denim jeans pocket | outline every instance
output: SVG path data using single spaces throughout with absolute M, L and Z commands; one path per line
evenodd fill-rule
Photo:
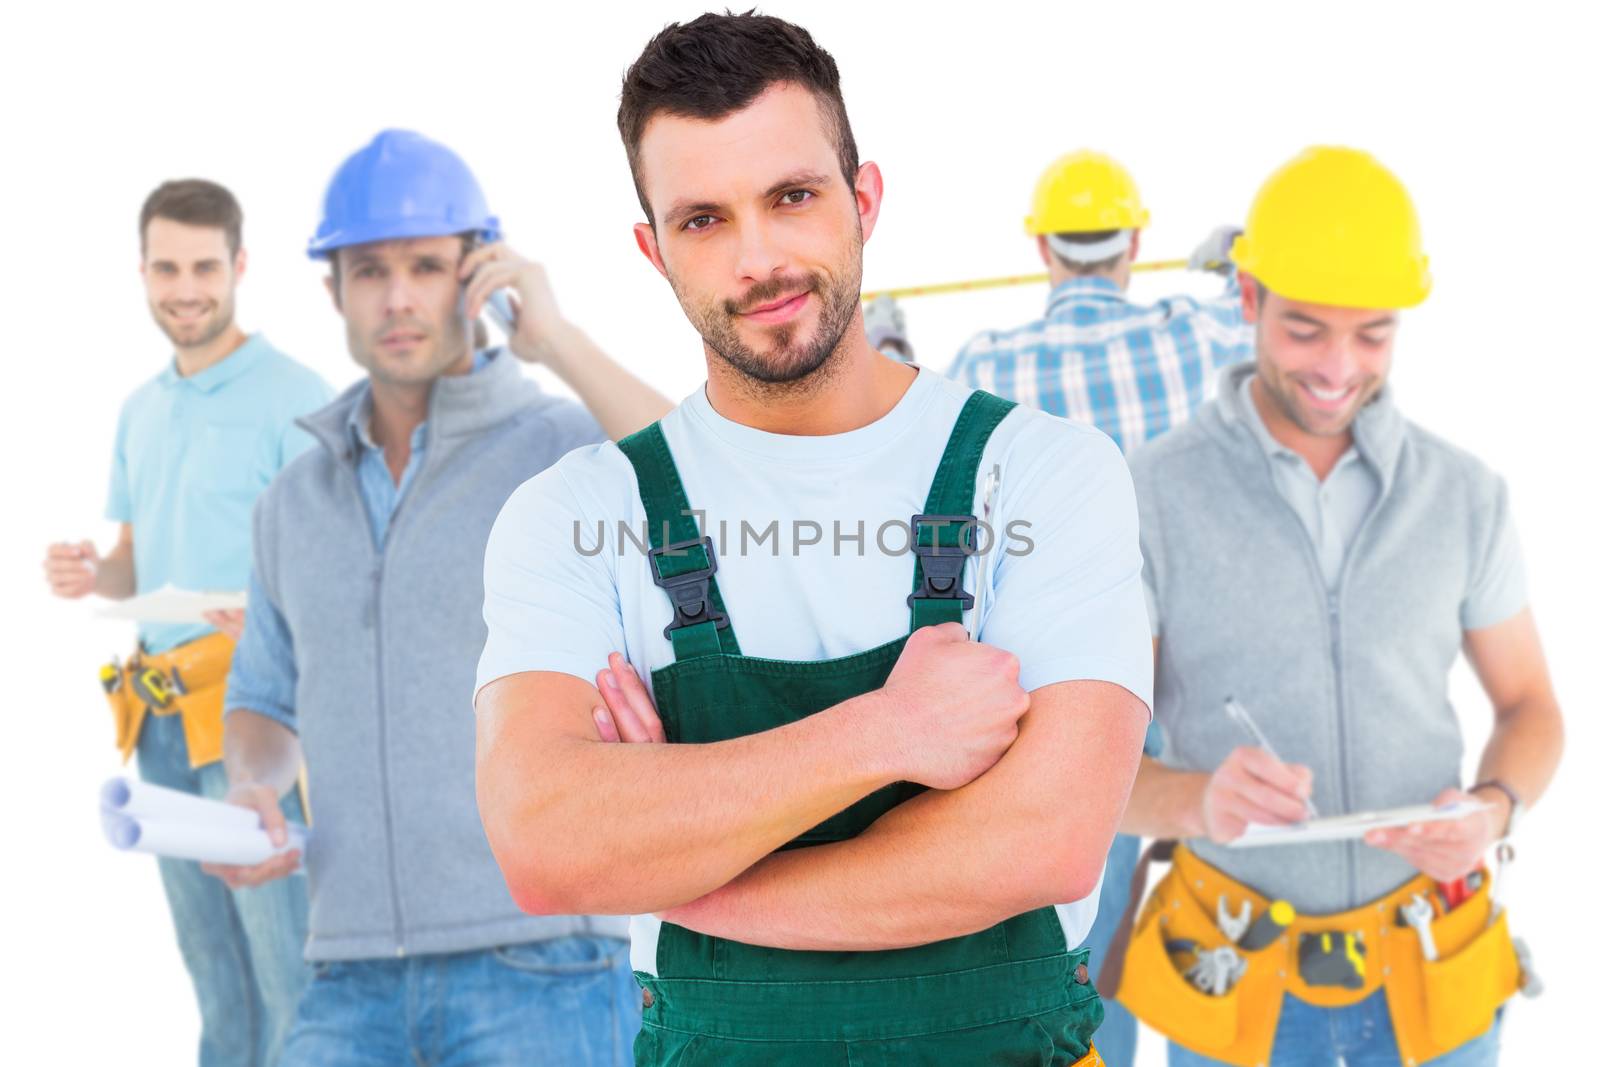
M 525 973 L 557 977 L 604 973 L 610 971 L 628 954 L 628 943 L 619 939 L 586 935 L 572 935 L 544 941 L 521 943 L 496 947 L 492 952 L 495 959 L 504 966 Z

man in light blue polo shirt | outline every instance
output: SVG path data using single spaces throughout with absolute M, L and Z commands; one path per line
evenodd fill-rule
M 166 585 L 195 590 L 239 590 L 249 567 L 248 517 L 255 498 L 280 468 L 312 442 L 292 421 L 332 395 L 318 375 L 279 352 L 260 332 L 246 336 L 235 328 L 235 347 L 218 362 L 186 375 L 175 361 L 129 397 L 119 418 L 106 518 L 138 528 L 140 535 L 132 544 L 131 574 L 140 593 Z M 141 623 L 139 634 L 146 651 L 159 652 L 220 629 L 237 634 L 240 612 L 221 612 L 213 623 Z
M 148 197 L 141 216 L 142 271 L 153 317 L 176 347 L 172 363 L 125 401 L 116 434 L 107 518 L 121 525 L 117 545 L 102 558 L 91 542 L 50 545 L 44 567 L 53 592 L 69 599 L 93 593 L 119 600 L 169 585 L 196 590 L 243 590 L 250 568 L 250 513 L 256 497 L 282 467 L 311 441 L 292 421 L 327 402 L 332 392 L 316 374 L 280 353 L 260 334 L 245 335 L 234 320 L 235 290 L 246 266 L 240 207 L 227 189 L 206 180 L 165 182 Z M 182 952 L 198 997 L 202 1026 L 199 1060 L 202 1065 L 265 1065 L 273 1062 L 307 976 L 301 954 L 306 922 L 305 885 L 298 879 L 247 892 L 234 892 L 187 861 L 160 859 L 159 866 Z M 123 757 L 137 750 L 140 777 L 163 786 L 218 798 L 228 786 L 220 759 L 222 685 L 242 623 L 242 612 L 218 612 L 202 623 L 140 623 L 137 660 L 160 671 L 182 691 L 152 704 L 126 671 L 108 675 Z M 302 819 L 298 796 L 284 803 L 289 818 Z

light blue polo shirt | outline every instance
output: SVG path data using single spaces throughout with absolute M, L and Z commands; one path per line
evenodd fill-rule
M 132 523 L 137 590 L 142 593 L 170 584 L 190 590 L 241 591 L 247 588 L 250 570 L 250 513 L 257 496 L 288 461 L 311 444 L 311 439 L 293 420 L 327 404 L 333 392 L 317 374 L 275 349 L 261 334 L 254 334 L 224 360 L 189 378 L 178 374 L 175 360 L 127 399 L 119 417 L 106 515 L 114 523 Z M 212 631 L 206 624 L 140 624 L 139 637 L 147 651 L 159 653 Z

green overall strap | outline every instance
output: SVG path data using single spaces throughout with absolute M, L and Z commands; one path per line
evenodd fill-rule
M 916 555 L 913 592 L 907 601 L 911 609 L 911 630 L 947 622 L 961 622 L 964 610 L 972 606 L 973 598 L 960 586 L 965 561 L 975 550 L 977 516 L 973 513 L 978 466 L 992 432 L 1016 404 L 988 393 L 976 390 L 967 400 L 949 437 L 926 500 L 924 513 L 912 519 L 913 549 Z
M 651 547 L 649 561 L 655 583 L 667 591 L 673 606 L 673 621 L 664 629 L 678 661 L 719 653 L 738 655 L 740 650 L 714 577 L 717 565 L 711 537 L 701 535 L 673 459 L 659 423 L 655 423 L 619 441 L 617 445 L 633 465 L 646 514 Z

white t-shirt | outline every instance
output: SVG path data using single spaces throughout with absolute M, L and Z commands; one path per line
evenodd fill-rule
M 907 547 L 910 518 L 923 511 L 933 474 L 970 389 L 923 369 L 890 413 L 861 429 L 829 436 L 788 436 L 764 432 L 725 419 L 698 390 L 661 422 L 691 508 L 702 511 L 701 530 L 716 541 L 719 588 L 743 655 L 797 661 L 822 660 L 862 652 L 908 633 L 914 560 Z M 994 430 L 979 468 L 973 511 L 981 518 L 989 474 L 1000 469 L 987 523 L 996 538 L 979 537 L 985 552 L 968 563 L 963 587 L 976 595 L 977 637 L 1018 656 L 1022 688 L 1031 691 L 1064 680 L 1110 681 L 1152 703 L 1152 660 L 1142 587 L 1137 514 L 1131 480 L 1117 446 L 1093 428 L 1019 406 Z M 663 630 L 673 617 L 667 596 L 651 577 L 646 521 L 632 465 L 613 442 L 579 448 L 520 487 L 504 506 L 488 541 L 485 566 L 487 643 L 480 661 L 477 686 L 522 671 L 559 671 L 592 681 L 611 651 L 621 651 L 649 685 L 650 672 L 675 659 Z M 1091 896 L 1058 909 L 1069 947 L 1080 943 L 1095 919 L 1099 886 Z M 632 920 L 634 968 L 653 975 L 658 919 L 647 915 Z

